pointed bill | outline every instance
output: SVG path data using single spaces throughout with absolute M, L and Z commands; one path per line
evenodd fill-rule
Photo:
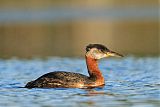
M 113 56 L 120 57 L 124 57 L 124 56 L 118 53 L 113 51 L 110 51 L 106 53 L 108 57 L 109 56 Z

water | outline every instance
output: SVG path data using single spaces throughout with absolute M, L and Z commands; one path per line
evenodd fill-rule
M 158 7 L 154 6 L 144 7 L 146 6 L 139 7 L 135 6 L 137 7 L 118 7 L 110 8 L 104 7 L 98 8 L 92 8 L 86 7 L 88 8 L 82 7 L 84 8 L 72 7 L 55 7 L 43 9 L 38 9 L 40 10 L 34 9 L 27 9 L 15 8 L 11 9 L 7 8 L 0 8 L 0 24 L 7 23 L 7 24 L 20 23 L 27 23 L 28 25 L 28 22 L 34 23 L 37 22 L 44 22 L 49 24 L 55 22 L 74 21 L 81 20 L 90 21 L 91 19 L 96 20 L 102 20 L 117 21 L 136 20 L 156 20 L 157 22 L 158 18 Z
M 18 59 L 14 58 L 6 60 L 0 60 L 0 107 L 115 107 L 119 106 L 124 107 L 160 107 L 160 70 L 159 66 L 160 58 L 156 57 L 152 58 L 152 57 L 139 58 L 131 57 L 126 57 L 122 59 L 109 59 L 101 60 L 98 67 L 102 70 L 104 77 L 105 75 L 106 84 L 104 88 L 99 88 L 84 90 L 86 89 L 66 89 L 62 88 L 58 89 L 30 89 L 22 88 L 27 82 L 32 80 L 48 72 L 53 71 L 59 70 L 70 71 L 76 72 L 88 75 L 86 69 L 85 60 L 80 58 L 54 58 L 52 57 L 44 60 L 36 58 L 28 60 L 24 59 Z

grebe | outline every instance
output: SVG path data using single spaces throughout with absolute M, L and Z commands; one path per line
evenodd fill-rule
M 98 63 L 97 61 L 102 58 L 112 56 L 117 56 L 121 57 L 124 56 L 120 54 L 109 50 L 108 48 L 101 44 L 88 44 L 90 45 L 86 46 L 86 55 L 85 53 L 86 62 L 88 70 L 89 76 L 86 76 L 82 74 L 70 72 L 58 71 L 48 73 L 43 75 L 37 79 L 33 81 L 27 83 L 25 87 L 28 88 L 88 88 L 101 87 L 105 85 L 105 81 L 103 76 L 101 72 L 98 67 Z

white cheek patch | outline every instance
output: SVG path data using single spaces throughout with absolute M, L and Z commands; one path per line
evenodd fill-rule
M 100 59 L 106 57 L 107 57 L 107 55 L 102 53 L 97 53 L 99 54 L 95 54 L 94 56 L 96 59 Z
M 94 48 L 92 49 L 88 52 L 87 53 L 88 55 L 93 57 L 95 59 L 100 59 L 106 57 L 107 57 L 107 55 L 103 53 L 98 51 L 98 50 Z

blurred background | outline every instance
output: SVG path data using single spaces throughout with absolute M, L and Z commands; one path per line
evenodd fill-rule
M 85 46 L 90 43 L 99 43 L 107 45 L 111 49 L 120 53 L 134 55 L 146 56 L 148 55 L 155 56 L 159 55 L 160 48 L 159 25 L 160 24 L 159 19 L 159 0 L 0 0 L 0 58 L 8 58 L 16 56 L 16 57 L 25 58 L 37 57 L 58 56 L 66 57 L 75 56 L 83 56 L 85 52 Z

